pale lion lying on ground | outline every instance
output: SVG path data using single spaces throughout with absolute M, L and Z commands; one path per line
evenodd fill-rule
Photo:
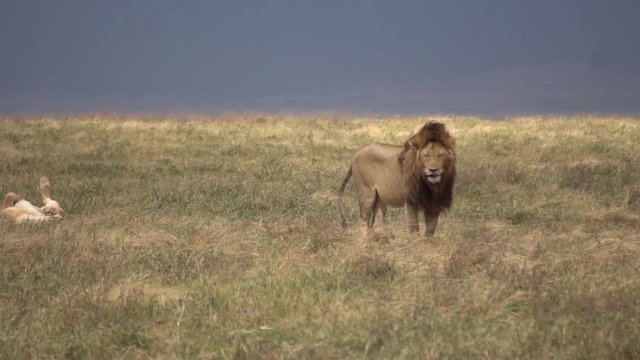
M 7 194 L 0 208 L 0 217 L 17 224 L 30 223 L 36 223 L 58 219 L 64 217 L 65 211 L 57 201 L 51 199 L 51 187 L 49 181 L 46 177 L 41 177 L 39 182 L 44 207 L 38 207 L 23 199 L 19 194 L 12 192 Z

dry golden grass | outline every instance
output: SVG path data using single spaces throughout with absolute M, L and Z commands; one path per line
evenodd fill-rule
M 0 194 L 15 190 L 29 199 L 38 199 L 37 178 L 49 176 L 55 198 L 69 211 L 64 221 L 38 226 L 17 226 L 0 221 L 0 358 L 465 358 L 640 358 L 640 310 L 640 141 L 639 119 L 584 117 L 528 117 L 499 122 L 467 117 L 441 117 L 458 141 L 458 180 L 453 210 L 441 219 L 435 238 L 428 241 L 407 234 L 401 210 L 390 211 L 389 224 L 370 233 L 357 226 L 356 196 L 349 185 L 346 196 L 350 227 L 340 228 L 335 195 L 352 153 L 369 142 L 401 143 L 429 118 L 357 118 L 326 116 L 227 115 L 217 118 L 121 117 L 101 114 L 69 119 L 0 119 Z

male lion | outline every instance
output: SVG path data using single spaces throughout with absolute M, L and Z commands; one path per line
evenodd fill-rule
M 39 183 L 44 206 L 40 208 L 23 199 L 19 194 L 12 192 L 7 194 L 0 208 L 0 215 L 7 220 L 17 224 L 28 223 L 37 223 L 62 218 L 66 211 L 61 207 L 57 201 L 51 199 L 51 187 L 49 181 L 46 177 L 41 177 Z
M 437 225 L 439 214 L 444 210 L 450 208 L 453 198 L 453 187 L 455 176 L 455 142 L 442 123 L 431 121 L 423 126 L 420 131 L 413 136 L 405 143 L 404 147 L 384 144 L 371 144 L 361 149 L 352 157 L 351 165 L 339 190 L 338 202 L 343 226 L 346 225 L 343 198 L 345 188 L 352 174 L 358 198 L 361 218 L 369 228 L 373 226 L 377 215 L 384 221 L 387 206 L 398 207 L 404 206 L 407 225 L 411 232 L 419 232 L 418 215 L 420 210 L 424 213 L 426 229 L 425 236 L 433 236 Z

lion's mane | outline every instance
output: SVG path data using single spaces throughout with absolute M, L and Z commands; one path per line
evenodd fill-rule
M 455 162 L 455 139 L 451 136 L 442 123 L 432 121 L 421 128 L 421 130 L 405 142 L 404 149 L 399 158 L 403 174 L 406 201 L 417 206 L 428 213 L 438 213 L 451 207 L 453 199 L 453 187 L 456 173 Z M 427 181 L 422 163 L 418 159 L 417 153 L 430 142 L 438 142 L 450 151 L 451 156 L 446 160 L 442 175 L 442 180 L 434 185 Z

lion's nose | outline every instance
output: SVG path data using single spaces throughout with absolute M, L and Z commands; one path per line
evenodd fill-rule
M 428 168 L 429 172 L 433 173 L 437 172 L 438 169 L 436 168 L 429 168 L 429 170 Z

